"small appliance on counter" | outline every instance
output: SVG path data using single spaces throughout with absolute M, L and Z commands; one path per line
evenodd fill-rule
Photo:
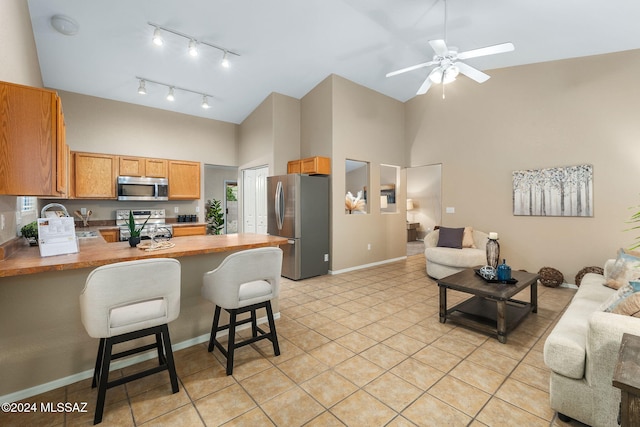
M 168 239 L 172 237 L 172 226 L 165 222 L 165 209 L 118 209 L 116 212 L 116 224 L 120 230 L 120 241 L 127 241 L 130 236 L 130 231 L 127 225 L 130 211 L 132 212 L 136 226 L 140 226 L 146 222 L 147 225 L 155 224 L 159 228 L 155 238 Z M 150 239 L 146 225 L 142 230 L 140 235 L 141 239 Z

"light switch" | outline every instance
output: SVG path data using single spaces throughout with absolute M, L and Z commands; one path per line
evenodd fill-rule
M 451 214 L 455 213 L 455 207 L 446 207 L 446 213 Z

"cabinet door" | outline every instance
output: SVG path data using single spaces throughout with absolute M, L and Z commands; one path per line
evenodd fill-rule
M 301 173 L 306 174 L 319 174 L 326 175 L 330 174 L 330 158 L 315 156 L 317 157 L 312 157 L 301 160 Z
M 119 240 L 119 230 L 117 229 L 101 229 L 99 231 L 104 240 L 109 243 L 118 242 Z
M 56 92 L 7 83 L 0 83 L 0 194 L 7 195 L 46 196 L 60 196 L 57 176 L 58 170 L 58 122 L 57 118 L 58 106 Z
M 116 199 L 117 157 L 112 155 L 74 152 L 75 182 L 75 198 L 110 199 Z
M 137 157 L 119 156 L 119 175 L 126 176 L 135 176 L 140 177 L 145 176 L 145 163 L 143 158 Z
M 200 162 L 177 161 L 171 160 L 168 163 L 168 169 L 169 199 L 174 200 L 194 200 L 200 198 Z
M 69 197 L 69 182 L 68 178 L 69 174 L 69 148 L 66 142 L 66 128 L 61 100 L 57 95 L 56 98 L 56 172 L 56 190 L 62 197 Z
M 297 160 L 293 161 L 289 161 L 287 165 L 287 173 L 290 174 L 294 174 L 301 173 L 301 160 Z
M 161 159 L 156 159 L 146 158 L 145 163 L 146 176 L 148 177 L 167 178 L 167 172 L 168 164 L 167 160 Z
M 173 237 L 189 236 L 198 235 L 206 235 L 206 225 L 202 224 L 200 225 L 176 226 L 172 227 L 172 233 Z

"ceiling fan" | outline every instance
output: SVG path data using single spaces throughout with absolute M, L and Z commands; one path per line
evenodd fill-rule
M 508 52 L 514 50 L 514 45 L 511 43 L 504 43 L 471 50 L 463 52 L 458 52 L 456 48 L 447 46 L 446 41 L 447 7 L 446 0 L 444 0 L 445 10 L 444 35 L 444 39 L 434 40 L 430 40 L 429 43 L 435 53 L 432 60 L 388 73 L 385 77 L 389 77 L 426 67 L 435 66 L 417 91 L 417 95 L 421 95 L 427 92 L 433 83 L 439 83 L 446 84 L 455 80 L 459 73 L 463 74 L 479 83 L 483 83 L 491 77 L 477 69 L 459 61 L 466 59 Z M 443 89 L 443 99 L 444 97 L 444 87 Z

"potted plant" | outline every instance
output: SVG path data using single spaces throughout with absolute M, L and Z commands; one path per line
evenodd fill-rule
M 136 247 L 140 242 L 140 235 L 142 230 L 145 226 L 150 218 L 150 214 L 145 221 L 140 227 L 136 227 L 134 216 L 132 211 L 130 210 L 129 216 L 128 220 L 125 220 L 127 226 L 129 230 L 130 234 L 129 240 L 128 240 L 131 247 Z
M 636 223 L 640 223 L 640 211 L 637 211 L 632 215 L 630 220 L 628 222 L 632 224 Z M 630 250 L 634 250 L 638 248 L 640 248 L 640 236 L 639 236 L 635 238 L 636 242 L 630 249 Z M 633 227 L 628 230 L 635 230 L 640 229 L 640 225 L 637 225 Z M 636 209 L 638 208 L 637 206 Z
M 21 233 L 23 237 L 25 237 L 31 246 L 36 246 L 38 237 L 38 230 L 37 221 L 34 221 L 26 225 L 21 228 Z
M 205 207 L 207 212 L 206 215 L 208 234 L 221 235 L 224 227 L 224 217 L 221 206 L 221 201 L 214 199 L 212 200 L 208 200 Z

